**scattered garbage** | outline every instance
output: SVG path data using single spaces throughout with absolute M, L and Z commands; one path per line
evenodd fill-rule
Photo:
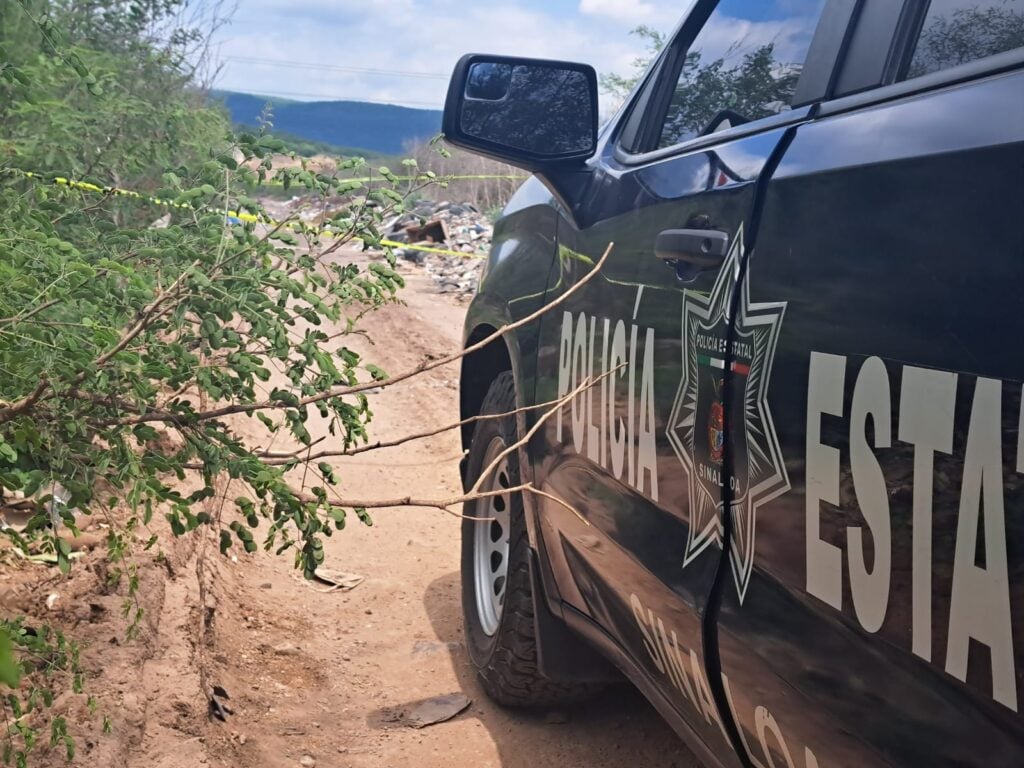
M 54 531 L 58 530 L 62 523 L 62 515 L 67 508 L 67 504 L 71 497 L 71 493 L 61 485 L 55 482 L 50 489 L 50 501 L 48 509 L 51 525 Z M 71 510 L 73 515 L 75 510 Z
M 20 491 L 0 491 L 0 529 L 10 528 L 20 532 L 24 531 L 31 522 L 35 526 L 39 525 L 38 517 L 42 511 L 41 502 L 45 499 L 49 499 L 45 506 L 45 511 L 51 528 L 56 532 L 63 524 L 63 516 L 69 513 L 73 516 L 77 516 L 78 510 L 67 506 L 72 494 L 59 483 L 54 482 L 30 498 Z
M 356 588 L 364 581 L 366 577 L 358 574 L 346 573 L 322 567 L 318 567 L 313 577 L 317 581 L 329 585 L 329 589 L 316 591 L 325 594 L 337 591 L 350 591 Z
M 409 247 L 397 248 L 394 253 L 400 259 L 422 265 L 437 284 L 440 292 L 468 297 L 474 293 L 478 284 L 484 261 L 492 242 L 493 228 L 487 218 L 470 203 L 454 204 L 448 201 L 436 202 L 422 200 L 415 205 L 412 211 L 394 218 L 383 225 L 382 232 L 385 238 L 395 242 L 407 243 Z M 448 255 L 410 247 L 415 246 L 451 251 Z
M 408 705 L 404 718 L 404 722 L 411 727 L 419 729 L 450 720 L 467 709 L 472 702 L 468 697 L 460 693 L 452 693 L 427 699 Z
M 382 223 L 378 230 L 385 240 L 405 244 L 394 252 L 400 260 L 422 266 L 436 284 L 440 293 L 451 294 L 459 298 L 469 298 L 474 294 L 493 238 L 493 227 L 487 216 L 471 203 L 436 202 L 424 199 L 411 205 L 409 210 Z M 264 199 L 268 216 L 276 220 L 296 217 L 306 223 L 316 226 L 328 224 L 345 201 L 341 198 L 328 200 L 326 205 L 310 194 L 285 200 Z M 421 250 L 427 248 L 449 252 L 439 253 Z
M 209 716 L 222 722 L 226 721 L 228 715 L 234 714 L 233 710 L 225 701 L 229 700 L 230 696 L 224 688 L 218 685 L 214 685 L 208 695 L 209 712 Z
M 7 551 L 20 558 L 29 562 L 43 565 L 54 566 L 58 565 L 58 557 L 56 553 L 50 552 L 46 552 L 27 554 L 17 547 L 12 547 Z M 71 552 L 69 556 L 69 560 L 74 560 L 84 556 L 85 552 Z

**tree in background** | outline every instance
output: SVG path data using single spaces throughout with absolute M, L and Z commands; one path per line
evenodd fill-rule
M 948 15 L 926 20 L 926 25 L 917 44 L 910 66 L 908 77 L 914 77 L 972 61 L 988 56 L 1024 46 L 1024 13 L 1012 7 L 958 8 Z
M 610 73 L 602 74 L 599 81 L 602 90 L 612 96 L 620 103 L 626 99 L 646 72 L 654 58 L 659 54 L 666 44 L 666 35 L 646 25 L 641 25 L 634 28 L 630 33 L 644 41 L 646 48 L 645 52 L 635 58 L 632 64 L 632 72 L 625 75 Z
M 340 161 L 335 175 L 317 175 L 301 164 L 277 176 L 323 201 L 330 238 L 297 220 L 269 223 L 259 203 L 244 194 L 265 178 L 284 142 L 259 133 L 232 135 L 224 113 L 208 107 L 195 77 L 203 30 L 180 25 L 186 0 L 15 0 L 0 7 L 0 283 L 0 506 L 26 508 L 30 519 L 24 528 L 1 527 L 0 534 L 27 557 L 51 557 L 64 573 L 71 567 L 71 546 L 83 514 L 105 520 L 109 588 L 121 590 L 131 632 L 140 622 L 137 563 L 160 552 L 161 532 L 209 531 L 224 553 L 235 547 L 294 553 L 296 565 L 309 575 L 323 559 L 323 538 L 344 527 L 348 516 L 371 522 L 363 505 L 345 503 L 330 465 L 311 458 L 310 412 L 327 420 L 334 450 L 344 452 L 364 443 L 372 414 L 364 391 L 380 386 L 386 374 L 345 346 L 366 313 L 393 300 L 403 281 L 386 258 L 360 267 L 336 256 L 346 242 L 378 243 L 381 217 L 401 212 L 406 194 L 430 179 L 409 168 L 414 181 L 402 186 L 388 169 L 378 169 L 370 185 L 344 178 L 371 173 L 357 157 Z M 0 615 L 0 704 L 6 725 L 0 737 L 3 762 L 24 765 L 40 743 L 75 751 L 64 714 L 44 715 L 62 693 L 83 690 L 77 646 L 55 628 Z M 240 419 L 263 428 L 262 445 L 246 442 L 236 430 Z M 329 322 L 346 329 L 330 336 L 320 328 Z M 143 195 L 124 195 L 109 186 L 129 186 Z
M 738 64 L 727 66 L 728 55 L 704 63 L 701 52 L 695 51 L 687 54 L 663 124 L 660 146 L 670 145 L 690 136 L 699 135 L 714 128 L 720 119 L 727 115 L 730 122 L 755 120 L 777 113 L 791 102 L 801 70 L 801 66 L 784 64 L 776 61 L 774 44 L 768 43 L 743 56 Z
M 206 157 L 210 147 L 225 136 L 230 126 L 221 111 L 207 107 L 205 92 L 196 85 L 195 74 L 204 59 L 201 49 L 211 30 L 180 25 L 185 0 L 150 0 L 130 3 L 66 0 L 46 4 L 19 0 L 0 9 L 0 29 L 5 64 L 32 85 L 28 93 L 22 82 L 0 80 L 0 156 L 10 165 L 28 170 L 51 169 L 102 183 L 149 190 L 156 187 L 165 169 Z M 217 24 L 216 18 L 202 18 L 192 22 Z M 32 13 L 42 23 L 25 25 Z
M 719 118 L 728 113 L 731 120 L 754 120 L 776 113 L 790 102 L 800 76 L 801 66 L 777 61 L 774 43 L 761 45 L 742 55 L 738 63 L 729 63 L 742 47 L 742 42 L 736 42 L 722 56 L 707 59 L 701 50 L 690 50 L 684 58 L 677 84 L 669 105 L 660 144 L 664 146 L 675 142 L 686 136 L 698 135 L 714 127 Z M 630 32 L 646 42 L 646 52 L 634 59 L 632 72 L 626 75 L 606 74 L 599 79 L 603 90 L 622 100 L 630 94 L 667 43 L 666 35 L 646 26 L 638 26 Z

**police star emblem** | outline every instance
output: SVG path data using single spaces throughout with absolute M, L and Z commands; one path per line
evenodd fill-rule
M 744 234 L 741 226 L 709 295 L 685 290 L 682 311 L 682 379 L 668 424 L 668 437 L 688 476 L 690 525 L 683 564 L 684 568 L 714 542 L 722 542 L 723 481 L 730 483 L 732 532 L 729 556 L 740 602 L 744 599 L 752 571 L 758 508 L 788 491 L 790 486 L 767 399 L 775 352 L 786 307 L 786 303 L 751 303 L 746 277 L 736 297 L 742 259 Z M 733 470 L 731 477 L 724 477 L 723 442 L 731 439 Z M 730 347 L 727 336 L 733 310 L 737 313 L 735 333 Z M 731 375 L 730 403 L 723 402 L 723 380 Z M 733 420 L 729 436 L 724 435 L 723 411 Z

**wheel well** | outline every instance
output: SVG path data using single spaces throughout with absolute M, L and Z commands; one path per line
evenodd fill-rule
M 478 415 L 491 382 L 502 372 L 513 369 L 507 346 L 503 341 L 496 340 L 484 348 L 465 357 L 462 362 L 460 385 L 460 419 L 465 420 Z M 467 346 L 471 346 L 494 334 L 497 329 L 491 326 L 483 325 L 474 329 L 467 342 Z M 467 450 L 473 433 L 473 424 L 462 426 L 462 446 Z

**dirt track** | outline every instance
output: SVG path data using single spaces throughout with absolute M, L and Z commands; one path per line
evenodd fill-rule
M 209 633 L 199 648 L 210 670 L 210 681 L 227 689 L 235 713 L 226 723 L 208 722 L 194 667 L 198 594 L 192 552 L 187 548 L 172 558 L 175 574 L 152 600 L 151 621 L 137 653 L 114 645 L 89 652 L 102 702 L 115 714 L 115 733 L 98 738 L 81 758 L 88 764 L 181 768 L 205 765 L 258 767 L 297 766 L 306 754 L 319 766 L 420 768 L 561 766 L 586 768 L 696 766 L 695 760 L 635 689 L 620 685 L 590 704 L 558 713 L 523 714 L 502 710 L 487 700 L 477 685 L 463 646 L 458 567 L 459 521 L 436 511 L 397 509 L 376 512 L 372 529 L 353 521 L 327 542 L 327 567 L 366 576 L 354 591 L 326 593 L 324 585 L 307 583 L 291 569 L 290 557 L 275 559 L 261 551 L 238 563 L 218 557 L 214 546 L 207 557 Z M 424 441 L 335 462 L 345 493 L 365 497 L 412 495 L 436 499 L 458 495 L 459 439 L 454 432 Z M 389 307 L 370 320 L 373 360 L 391 373 L 406 369 L 428 356 L 456 350 L 465 307 L 437 294 L 421 273 L 410 269 L 406 305 Z M 457 413 L 457 366 L 374 395 L 373 438 L 395 437 L 416 429 L 451 422 Z M 474 701 L 468 711 L 449 722 L 416 731 L 400 722 L 404 705 L 428 697 L 462 691 Z M 97 642 L 109 643 L 110 631 L 96 631 Z

